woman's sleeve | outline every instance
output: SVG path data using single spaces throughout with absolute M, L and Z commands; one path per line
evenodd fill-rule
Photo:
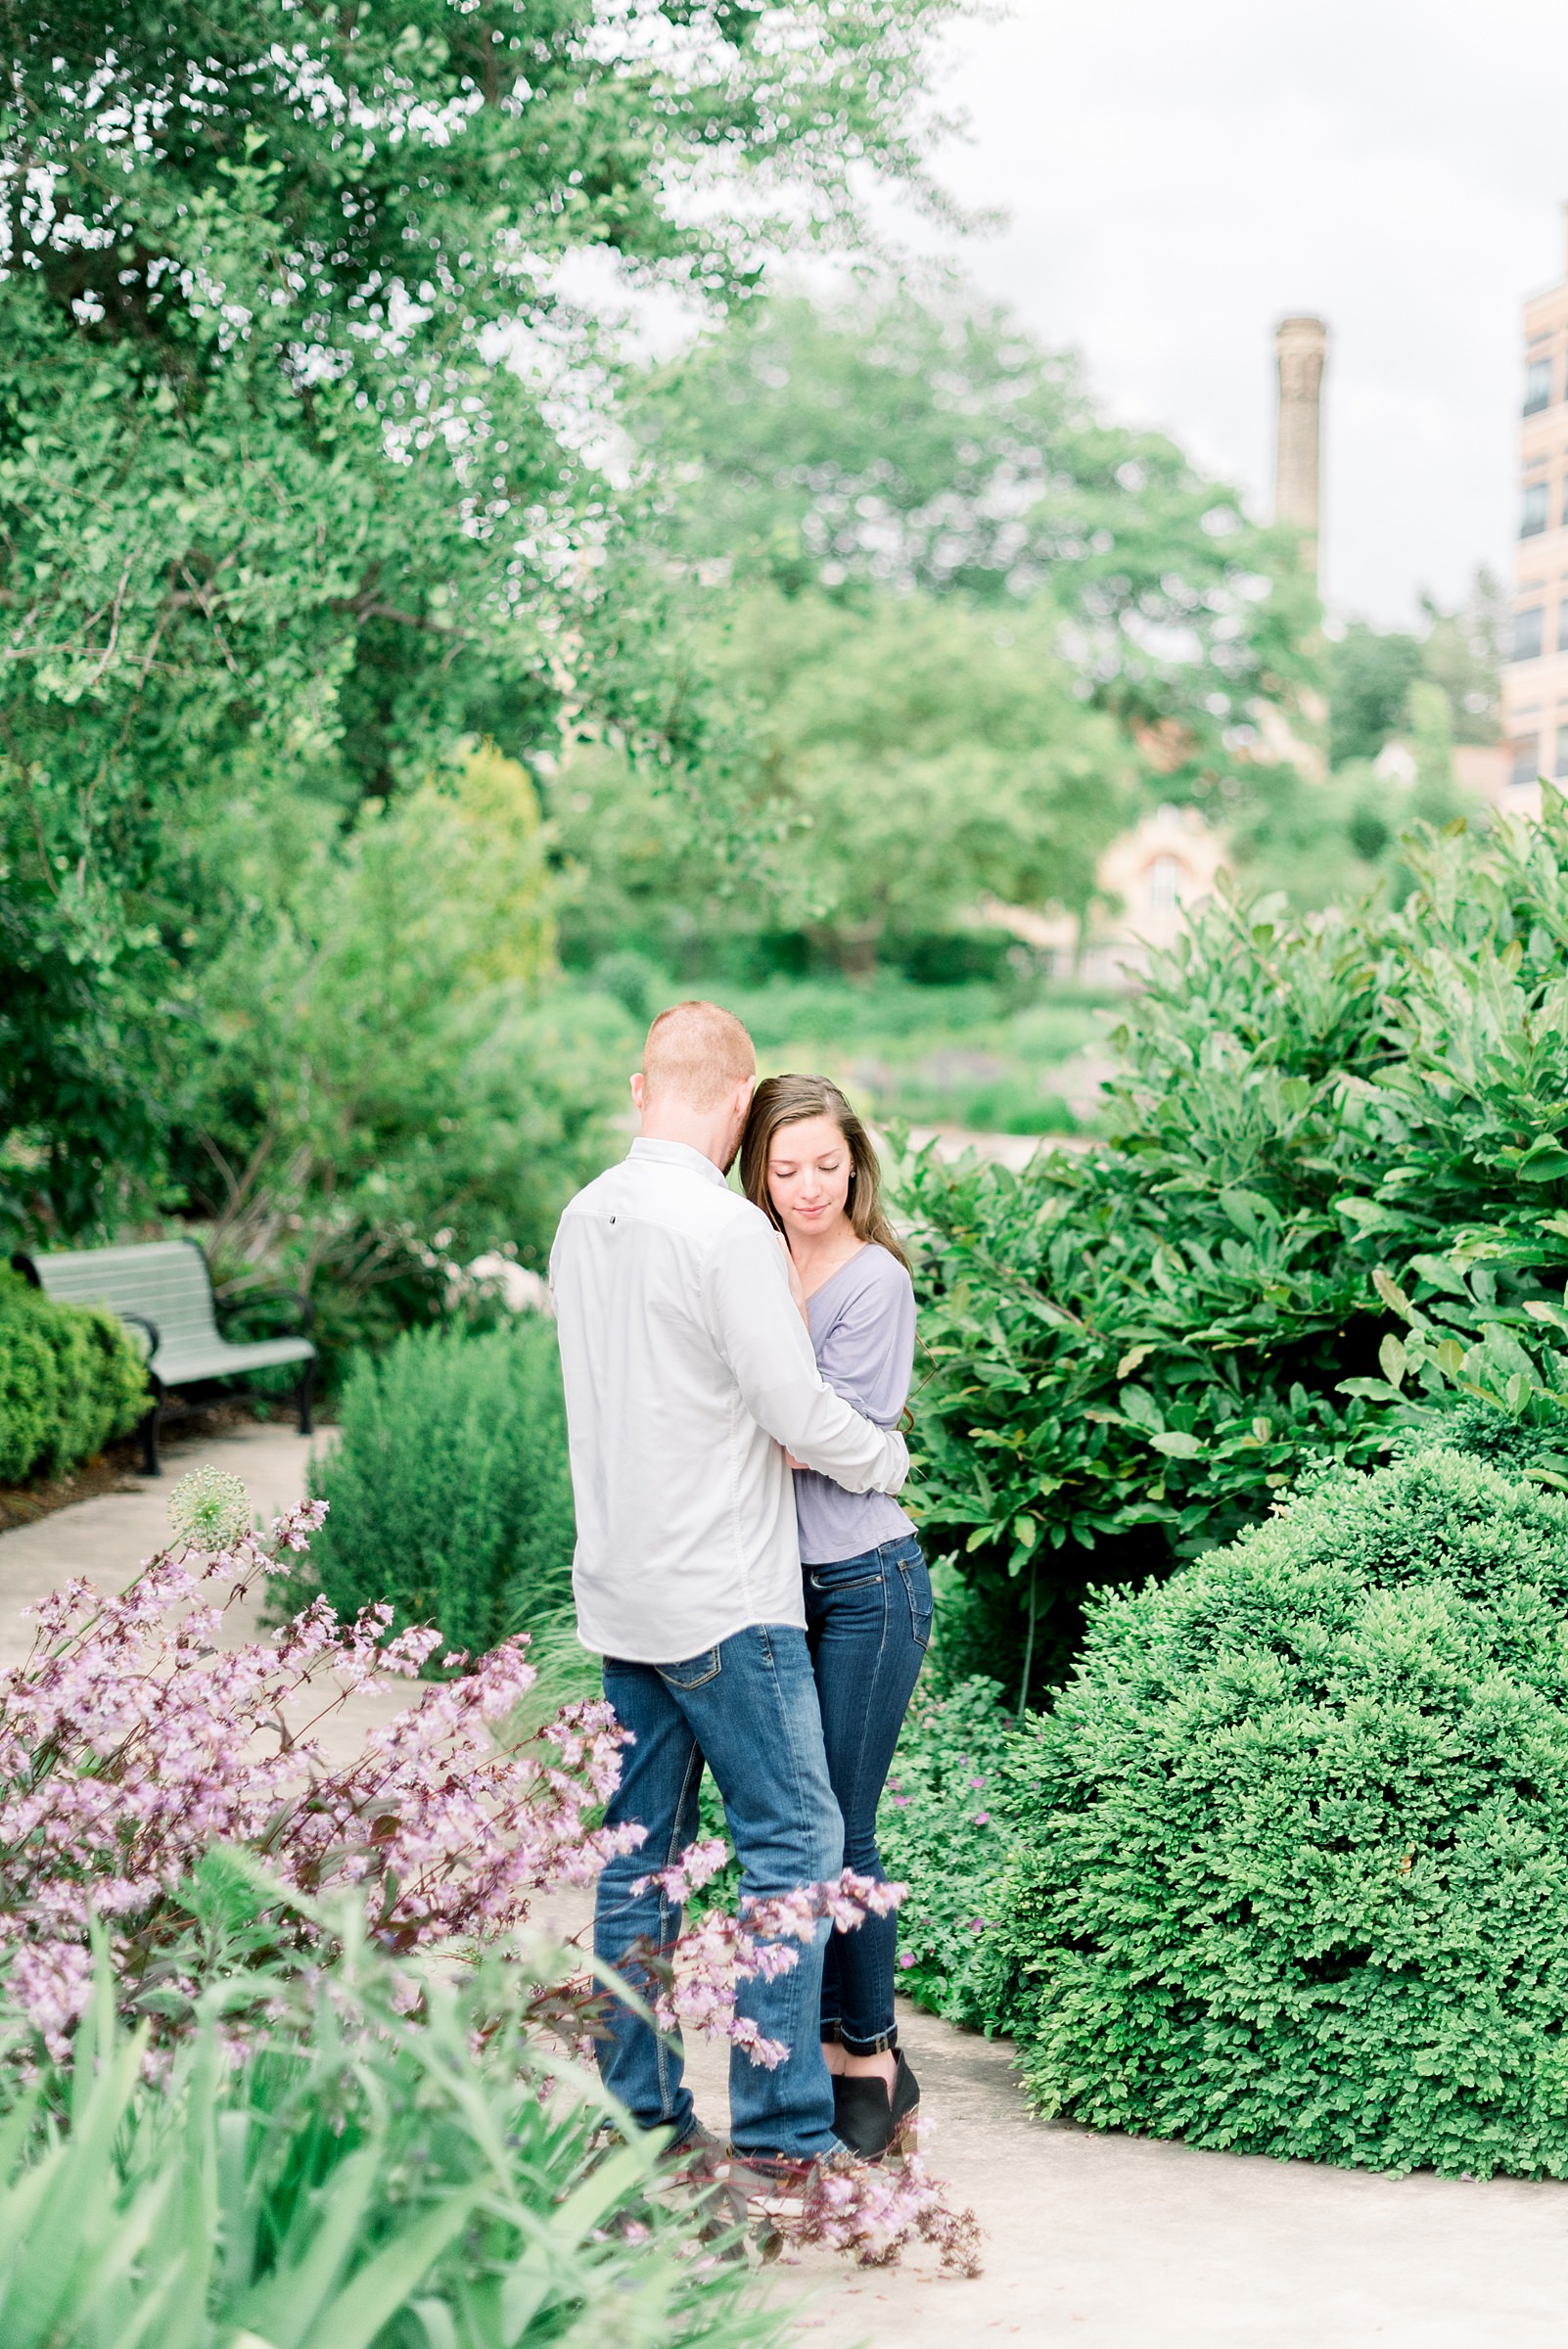
M 910 1276 L 898 1261 L 880 1250 L 881 1262 L 853 1292 L 822 1339 L 817 1352 L 818 1367 L 825 1382 L 874 1423 L 890 1429 L 897 1424 L 907 1401 L 912 1373 L 915 1340 L 915 1306 Z

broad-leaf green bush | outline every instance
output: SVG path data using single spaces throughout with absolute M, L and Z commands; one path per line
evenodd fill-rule
M 994 2012 L 1018 2040 L 1027 2087 L 1042 2111 L 1218 2147 L 1399 2169 L 1568 2176 L 1568 1501 L 1518 1477 L 1451 1451 L 1429 1451 L 1370 1476 L 1333 1470 L 1271 1521 L 1161 1583 L 1099 1603 L 1077 1675 L 1018 1740 L 1004 1770 L 1009 1858 L 995 1896 Z
M 484 1335 L 448 1330 L 406 1333 L 384 1356 L 359 1358 L 344 1390 L 340 1442 L 313 1463 L 311 1493 L 329 1502 L 328 1516 L 311 1546 L 321 1589 L 341 1615 L 382 1600 L 393 1603 L 397 1625 L 436 1623 L 450 1645 L 476 1652 L 556 1611 L 568 1600 L 575 1529 L 555 1326 L 541 1316 L 527 1314 Z
M 10 1271 L 0 1270 L 0 1482 L 65 1471 L 135 1426 L 149 1402 L 145 1363 L 114 1314 L 55 1302 Z
M 907 1180 L 904 1205 L 917 1221 L 925 1332 L 940 1369 L 917 1402 L 923 1512 L 938 1549 L 950 1541 L 991 1620 L 969 1662 L 1038 1689 L 1071 1663 L 1085 1587 L 1162 1571 L 1260 1519 L 1314 1454 L 1372 1465 L 1404 1423 L 1462 1396 L 1549 1428 L 1568 1428 L 1568 809 L 1549 790 L 1539 824 L 1499 820 L 1481 838 L 1459 826 L 1404 847 L 1416 885 L 1405 901 L 1295 918 L 1220 899 L 1198 913 L 1183 944 L 1160 957 L 1119 1036 L 1109 1146 L 1077 1159 L 1043 1156 L 1025 1172 L 922 1158 Z

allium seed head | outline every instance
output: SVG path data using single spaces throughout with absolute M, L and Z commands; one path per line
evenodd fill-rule
M 177 1541 L 209 1554 L 226 1551 L 243 1539 L 254 1523 L 253 1503 L 242 1478 L 206 1465 L 185 1475 L 174 1487 L 168 1504 L 169 1521 Z

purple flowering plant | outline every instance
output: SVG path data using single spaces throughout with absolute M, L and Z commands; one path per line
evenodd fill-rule
M 331 1977 L 348 1918 L 402 1981 L 397 2000 L 413 2028 L 426 2008 L 430 1965 L 513 1949 L 530 1968 L 529 2025 L 566 2053 L 588 2053 L 604 1990 L 573 1947 L 543 1955 L 529 1912 L 540 1891 L 590 1882 L 611 1855 L 635 1849 L 644 1830 L 601 1824 L 627 1737 L 603 1700 L 575 1701 L 531 1733 L 514 1726 L 534 1675 L 520 1636 L 478 1658 L 444 1656 L 456 1677 L 431 1684 L 344 1763 L 327 1755 L 320 1731 L 352 1693 L 392 1675 L 414 1681 L 441 1641 L 431 1629 L 391 1632 L 392 1607 L 371 1605 L 346 1624 L 318 1596 L 262 1639 L 223 1637 L 242 1604 L 302 1558 L 326 1504 L 307 1500 L 257 1532 L 240 1483 L 204 1471 L 176 1488 L 171 1509 L 176 1539 L 118 1595 L 72 1581 L 38 1607 L 30 1655 L 0 1679 L 0 1995 L 62 2068 L 92 1992 L 95 1945 L 107 1953 L 119 2012 L 143 2025 L 150 2067 L 169 2057 L 218 1986 L 233 2048 L 288 2030 L 300 2005 L 292 1984 Z M 736 2012 L 737 1986 L 793 1964 L 824 1916 L 846 1929 L 897 1904 L 902 1889 L 846 1875 L 834 1882 L 696 1918 L 669 1953 L 645 1953 L 657 2023 L 728 2037 L 770 2065 L 786 2053 Z M 953 2266 L 973 2268 L 975 2229 L 914 2162 L 897 2182 L 855 2170 L 801 2221 L 807 2236 L 881 2261 L 920 2234 Z M 685 1899 L 725 1866 L 726 1846 L 710 1838 L 665 1872 L 672 1898 Z

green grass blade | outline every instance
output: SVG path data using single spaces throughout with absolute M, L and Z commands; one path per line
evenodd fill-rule
M 446 2200 L 431 2208 L 355 2273 L 300 2342 L 298 2349 L 367 2349 L 381 2328 L 404 2307 L 442 2251 L 467 2223 L 479 2195 L 477 2188 L 452 2191 Z M 279 2349 L 295 2349 L 292 2343 L 279 2343 Z
M 288 2255 L 295 2228 L 286 2239 L 278 2268 L 235 2312 L 237 2321 L 264 2334 L 279 2349 L 300 2349 L 334 2293 L 349 2258 L 375 2188 L 380 2148 L 369 2144 L 346 2157 L 333 2179 L 331 2194 L 300 2256 L 291 2260 Z M 308 2223 L 302 2214 L 300 2231 Z

